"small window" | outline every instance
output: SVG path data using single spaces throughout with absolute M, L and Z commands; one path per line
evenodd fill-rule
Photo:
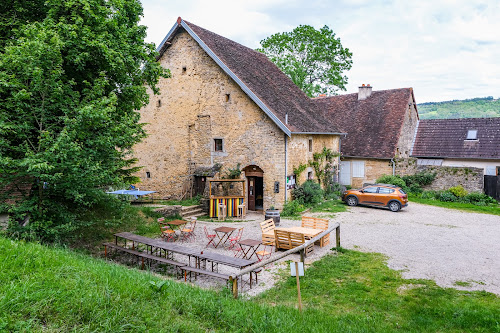
M 151 178 L 151 176 L 150 172 L 146 172 L 146 178 L 149 178 L 147 179 Z
M 230 98 L 230 94 L 228 93 L 229 94 L 225 94 L 225 101 L 228 102 L 229 102 Z
M 185 66 L 182 67 L 182 71 L 184 74 L 187 70 L 187 67 Z
M 466 141 L 467 140 L 477 140 L 477 130 L 468 130 L 467 135 Z
M 393 189 L 381 187 L 379 187 L 379 189 L 378 193 L 385 194 L 389 194 L 394 192 L 395 190 Z
M 312 152 L 313 150 L 313 141 L 314 140 L 310 139 L 308 141 L 308 148 L 309 152 Z
M 313 173 L 314 172 L 310 171 L 308 173 L 307 179 L 309 180 L 313 180 Z
M 157 107 L 161 107 L 161 99 L 158 99 L 157 102 Z
M 214 151 L 219 152 L 223 152 L 223 139 L 214 139 Z
M 363 192 L 366 193 L 377 193 L 378 187 L 367 187 L 363 189 Z

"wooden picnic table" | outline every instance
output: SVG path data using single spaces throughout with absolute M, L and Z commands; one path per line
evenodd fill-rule
M 204 263 L 206 267 L 206 261 L 211 262 L 212 266 L 212 271 L 217 268 L 219 263 L 227 266 L 234 267 L 240 269 L 247 267 L 257 262 L 257 260 L 252 260 L 237 258 L 216 253 L 204 251 L 198 255 L 199 261 Z
M 247 259 L 251 259 L 251 257 L 255 254 L 262 242 L 261 240 L 247 239 L 238 242 L 242 249 L 242 257 L 240 258 Z
M 214 230 L 218 238 L 219 238 L 219 242 L 216 244 L 214 244 L 215 249 L 216 248 L 222 243 L 223 247 L 229 238 L 235 230 L 238 230 L 236 228 L 228 227 L 219 227 L 215 229 Z
M 303 234 L 305 238 L 311 239 L 312 238 L 324 231 L 325 230 L 311 228 L 301 227 L 278 227 L 274 228 L 277 230 L 281 230 L 291 232 Z

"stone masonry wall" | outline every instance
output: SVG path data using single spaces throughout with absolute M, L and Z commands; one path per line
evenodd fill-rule
M 417 165 L 417 158 L 410 158 L 403 160 L 396 160 L 396 174 L 403 176 L 406 175 L 410 175 L 421 172 L 425 172 L 436 173 L 436 177 L 431 185 L 424 187 L 425 190 L 446 190 L 457 185 L 461 185 L 469 192 L 484 192 L 484 169 L 481 168 L 465 167 L 435 166 L 421 165 Z
M 150 104 L 141 110 L 141 119 L 149 136 L 145 140 L 134 147 L 135 156 L 144 167 L 138 174 L 142 181 L 140 187 L 158 191 L 160 197 L 167 196 L 179 198 L 186 194 L 192 183 L 192 171 L 199 167 L 210 167 L 216 163 L 223 164 L 221 174 L 240 163 L 241 169 L 249 165 L 258 165 L 264 172 L 264 210 L 272 205 L 280 209 L 284 203 L 285 183 L 285 135 L 270 119 L 199 46 L 186 32 L 180 32 L 175 38 L 160 60 L 163 67 L 170 69 L 173 77 L 159 81 L 160 95 L 150 94 Z M 214 151 L 214 138 L 222 138 L 224 148 L 222 152 Z M 280 181 L 280 193 L 274 193 L 274 181 Z M 295 156 L 293 150 L 289 148 L 289 153 Z M 150 172 L 150 178 L 146 178 L 146 172 Z
M 411 95 L 408 101 L 408 108 L 405 114 L 405 118 L 403 124 L 400 134 L 398 143 L 397 148 L 395 154 L 397 158 L 409 158 L 413 142 L 418 121 L 418 114 Z

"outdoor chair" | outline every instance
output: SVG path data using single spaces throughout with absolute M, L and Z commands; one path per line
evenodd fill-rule
M 165 241 L 175 241 L 175 231 L 170 228 L 164 221 L 166 219 L 162 218 L 160 218 L 156 221 L 158 221 L 160 229 L 160 233 L 161 238 Z
M 244 227 L 238 229 L 237 235 L 229 238 L 230 246 L 229 244 L 229 249 L 231 249 L 241 240 Z
M 262 232 L 262 243 L 265 245 L 274 245 L 275 243 L 275 236 L 274 234 L 275 224 L 273 219 L 269 219 L 262 222 L 260 224 Z
M 233 252 L 234 253 L 234 257 L 240 257 L 243 253 L 242 248 L 238 243 L 234 243 L 236 244 L 231 248 L 230 246 L 230 248 Z
M 302 227 L 324 230 L 327 230 L 329 226 L 329 222 L 328 219 L 324 219 L 312 217 L 302 216 Z M 316 244 L 319 244 L 320 247 L 323 247 L 330 243 L 330 234 L 328 234 L 320 239 Z
M 272 247 L 274 246 L 269 245 L 265 245 L 263 250 L 255 252 L 256 255 L 259 262 L 263 260 L 268 259 L 271 257 L 272 253 Z
M 195 233 L 194 233 L 196 225 L 197 220 L 196 217 L 192 217 L 191 220 L 190 224 L 182 229 L 181 230 L 181 234 L 182 240 L 187 241 L 191 241 L 191 242 L 195 240 Z
M 204 231 L 208 241 L 207 245 L 204 247 L 207 248 L 211 243 L 214 247 L 215 249 L 215 245 L 214 241 L 216 236 L 216 234 L 210 234 L 208 231 L 206 226 L 204 226 Z

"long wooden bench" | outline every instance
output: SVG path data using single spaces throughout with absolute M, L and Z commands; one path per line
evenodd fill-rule
M 142 263 L 141 268 L 144 269 L 144 259 L 154 260 L 155 261 L 159 262 L 176 267 L 177 270 L 177 268 L 181 268 L 187 264 L 182 263 L 162 257 L 155 256 L 150 254 L 122 247 L 113 243 L 102 243 L 105 248 L 105 256 L 107 256 L 107 248 L 113 248 L 117 250 L 131 254 L 141 258 L 142 259 Z
M 188 271 L 189 273 L 190 281 L 193 272 L 195 275 L 195 279 L 198 274 L 201 274 L 210 276 L 222 279 L 228 281 L 229 281 L 230 277 L 230 276 L 225 274 L 221 274 L 217 272 L 210 271 L 202 269 L 189 266 L 182 266 L 184 267 L 180 267 L 180 268 L 183 273 L 185 281 L 187 280 Z
M 276 245 L 276 250 L 280 249 L 284 249 L 288 250 L 299 246 L 305 243 L 305 239 L 304 235 L 300 233 L 296 233 L 283 230 L 278 230 L 274 229 Z M 315 244 L 310 244 L 305 250 L 305 255 L 306 257 L 313 252 L 314 247 L 312 246 Z

